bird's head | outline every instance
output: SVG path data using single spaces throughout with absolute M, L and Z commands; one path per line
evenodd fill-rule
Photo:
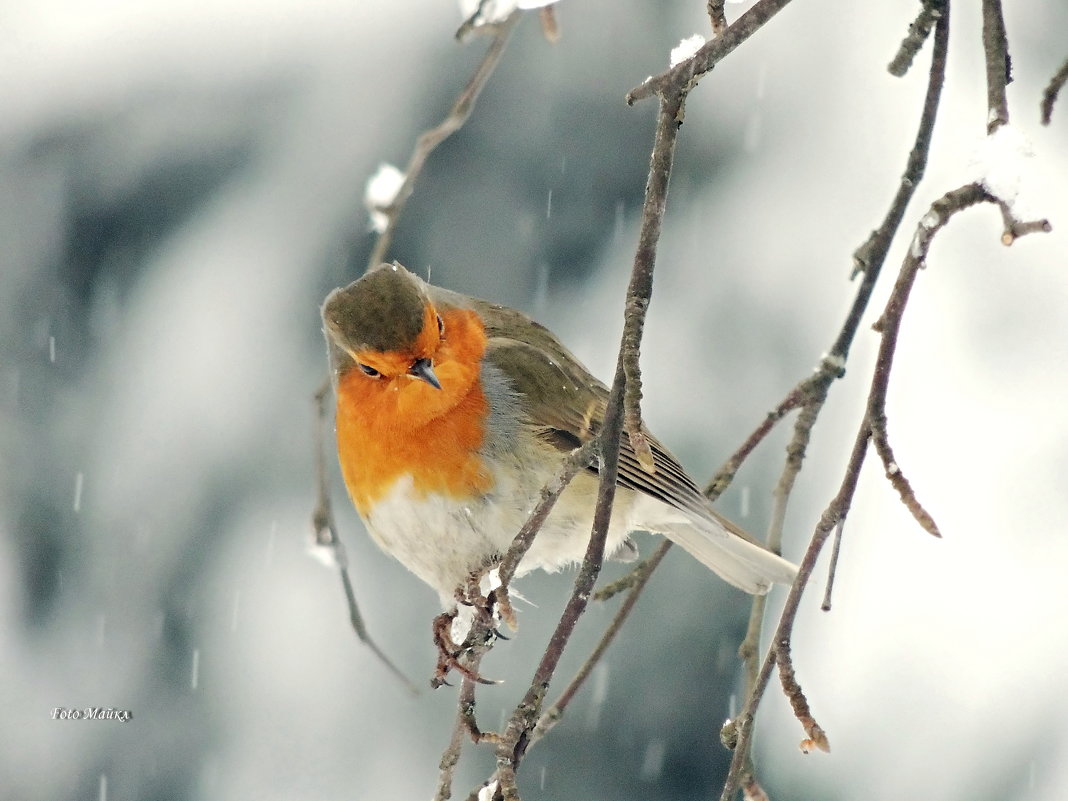
M 368 379 L 393 381 L 408 378 L 420 380 L 440 391 L 441 384 L 434 370 L 435 358 L 443 342 L 445 327 L 443 319 L 431 300 L 426 283 L 400 265 L 395 263 L 382 265 L 345 287 L 333 290 L 322 305 L 324 331 L 330 348 L 331 364 L 335 381 L 353 370 L 360 370 Z

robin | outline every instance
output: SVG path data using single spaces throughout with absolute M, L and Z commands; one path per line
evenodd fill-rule
M 439 593 L 444 609 L 454 608 L 457 587 L 500 561 L 566 454 L 598 433 L 609 392 L 547 329 L 515 310 L 430 285 L 397 263 L 381 265 L 325 299 L 322 312 L 337 403 L 336 428 L 340 468 L 350 496 L 374 541 Z M 720 515 L 664 446 L 648 434 L 656 470 L 647 472 L 624 436 L 621 447 L 617 493 L 605 553 L 622 559 L 637 554 L 629 532 L 644 531 L 664 534 L 729 583 L 750 593 L 765 594 L 772 583 L 792 584 L 797 569 Z M 584 559 L 597 491 L 596 466 L 577 476 L 565 490 L 519 566 L 517 575 L 540 567 L 551 572 Z

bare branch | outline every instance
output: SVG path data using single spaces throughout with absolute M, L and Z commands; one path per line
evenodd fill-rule
M 474 683 L 465 678 L 461 686 L 459 706 L 456 721 L 449 742 L 439 762 L 439 778 L 438 787 L 435 797 L 435 801 L 446 801 L 451 797 L 454 772 L 460 758 L 464 741 L 464 735 L 470 731 L 470 723 L 474 717 Z
M 316 393 L 317 417 L 315 442 L 317 471 L 317 503 L 313 512 L 312 521 L 316 544 L 331 549 L 338 568 L 346 598 L 351 623 L 358 637 L 411 694 L 418 695 L 418 689 L 384 653 L 370 635 L 360 613 L 348 569 L 347 552 L 339 537 L 333 515 L 326 473 L 325 440 L 324 432 L 327 418 L 327 398 L 331 390 L 330 382 L 325 382 Z
M 796 678 L 788 641 L 782 641 L 777 648 L 777 659 L 779 676 L 785 694 L 790 703 L 795 715 L 807 734 L 807 739 L 801 742 L 801 748 L 806 754 L 815 748 L 825 752 L 830 752 L 829 742 L 825 732 L 812 716 L 808 702 Z
M 799 416 L 778 487 L 784 503 L 794 470 L 790 461 L 802 458 L 814 422 L 822 406 L 831 382 L 842 375 L 845 362 L 892 242 L 915 190 L 924 174 L 944 82 L 949 38 L 949 4 L 946 0 L 942 15 L 936 23 L 932 58 L 926 95 L 917 134 L 901 183 L 882 224 L 854 254 L 855 273 L 861 272 L 863 277 L 845 321 L 828 356 L 822 362 L 818 373 L 795 388 L 778 408 L 793 407 L 803 402 L 807 405 L 804 420 Z M 729 726 L 735 747 L 731 765 L 721 796 L 722 801 L 728 801 L 742 780 L 753 781 L 750 754 L 754 712 L 765 690 L 776 661 L 776 649 L 771 649 L 758 671 L 757 656 L 765 601 L 758 597 L 754 599 L 748 631 L 740 649 L 745 669 L 747 693 L 743 710 Z M 810 541 L 776 630 L 776 642 L 789 639 L 800 598 L 828 534 L 844 522 L 867 450 L 869 430 L 865 424 L 858 434 L 839 492 L 823 515 Z M 767 420 L 758 430 L 771 426 Z
M 507 588 L 511 581 L 520 562 L 532 543 L 537 533 L 548 517 L 563 491 L 578 472 L 591 464 L 599 451 L 600 441 L 593 439 L 573 451 L 562 463 L 555 477 L 542 489 L 539 501 L 514 539 L 508 551 L 501 561 L 498 571 L 502 587 Z
M 1052 78 L 1043 93 L 1043 98 L 1041 104 L 1041 120 L 1043 125 L 1050 125 L 1054 105 L 1061 89 L 1068 80 L 1068 60 L 1066 60 Z
M 831 607 L 831 601 L 840 551 L 841 544 L 845 521 L 842 519 L 835 528 L 835 533 L 828 572 L 828 577 L 823 601 L 821 605 L 821 610 L 825 612 L 830 611 Z
M 888 478 L 913 516 L 924 529 L 935 536 L 941 536 L 930 514 L 922 507 L 897 463 L 890 447 L 886 430 L 885 404 L 901 321 L 916 276 L 925 263 L 934 235 L 945 226 L 953 215 L 966 208 L 982 202 L 996 202 L 979 184 L 968 184 L 948 193 L 934 202 L 919 224 L 884 312 L 873 327 L 882 335 L 868 406 L 866 418 L 874 448 L 882 460 Z
M 721 34 L 715 37 L 702 46 L 693 57 L 684 61 L 667 71 L 649 79 L 625 95 L 628 105 L 655 95 L 668 96 L 678 96 L 690 90 L 700 78 L 751 36 L 788 4 L 791 0 L 759 0 Z
M 732 482 L 740 466 L 771 431 L 777 423 L 791 411 L 801 405 L 814 382 L 814 376 L 805 379 L 792 389 L 774 409 L 768 412 L 765 418 L 734 453 L 726 461 L 703 489 L 704 494 L 712 500 L 719 497 Z
M 725 14 L 725 0 L 707 0 L 707 9 L 711 24 L 712 29 L 714 36 L 720 36 L 726 31 L 728 26 Z
M 839 491 L 821 516 L 799 567 L 798 577 L 789 593 L 773 639 L 775 644 L 764 660 L 751 693 L 736 720 L 730 724 L 731 738 L 735 738 L 736 746 L 721 801 L 728 801 L 744 775 L 751 746 L 754 711 L 767 687 L 773 669 L 788 651 L 801 596 L 810 578 L 819 554 L 831 531 L 843 523 L 852 503 L 872 432 L 871 419 L 884 411 L 886 394 L 902 315 L 917 272 L 923 264 L 934 232 L 941 229 L 953 214 L 981 202 L 997 202 L 980 185 L 969 184 L 948 193 L 932 205 L 932 212 L 926 216 L 907 256 L 879 324 L 882 335 L 864 420 L 859 428 Z M 810 736 L 818 747 L 815 728 Z
M 1008 52 L 1008 46 L 1001 4 L 1001 0 L 983 0 L 983 40 L 986 64 L 988 106 L 987 133 L 991 134 L 1009 121 L 1006 87 L 1011 81 L 1011 62 Z
M 618 474 L 620 438 L 624 430 L 624 406 L 629 364 L 634 368 L 637 363 L 645 317 L 652 291 L 657 246 L 666 205 L 669 180 L 686 91 L 680 91 L 676 96 L 662 98 L 650 164 L 638 244 L 635 254 L 625 308 L 624 327 L 615 374 L 600 435 L 602 464 L 591 538 L 570 598 L 535 672 L 529 688 L 508 722 L 497 750 L 497 774 L 500 795 L 508 801 L 516 801 L 519 797 L 515 773 L 530 743 L 532 732 L 539 719 L 545 694 L 564 650 L 579 618 L 584 612 L 602 564 Z
M 531 746 L 546 735 L 562 717 L 571 701 L 584 684 L 593 669 L 605 653 L 636 604 L 649 579 L 672 545 L 670 540 L 664 539 L 653 554 L 642 563 L 640 572 L 632 582 L 631 590 L 625 599 L 595 648 L 561 695 L 540 717 L 531 738 Z
M 773 636 L 776 643 L 788 642 L 799 607 L 801 597 L 815 567 L 816 562 L 830 532 L 845 515 L 852 501 L 867 450 L 868 426 L 862 425 L 855 441 L 838 493 L 822 514 L 799 566 L 798 576 L 788 594 L 783 611 Z M 729 772 L 721 795 L 721 801 L 729 801 L 740 782 L 749 760 L 755 710 L 766 689 L 777 660 L 778 647 L 769 650 L 758 674 L 752 691 L 746 700 L 740 713 L 729 725 L 736 743 Z
M 1001 213 L 1004 227 L 1001 239 L 1002 245 L 1011 246 L 1017 239 L 1030 233 L 1043 232 L 1047 233 L 1052 231 L 1052 226 L 1046 218 L 1029 221 L 1022 221 L 1017 219 L 1008 203 L 997 198 L 997 204 Z
M 906 507 L 924 530 L 937 538 L 942 536 L 935 521 L 918 500 L 910 483 L 897 463 L 889 441 L 885 414 L 873 413 L 869 419 L 873 447 L 883 463 L 886 477 L 897 491 Z
M 896 77 L 901 77 L 906 74 L 914 59 L 928 37 L 935 24 L 944 12 L 942 0 L 923 0 L 921 9 L 902 42 L 897 53 L 888 66 L 888 71 Z
M 644 320 L 648 305 L 648 298 L 630 297 L 627 302 L 627 319 L 638 321 L 624 330 L 623 347 L 623 366 L 625 377 L 624 402 L 624 427 L 639 463 L 646 472 L 655 473 L 655 467 L 652 452 L 642 425 L 640 404 L 642 397 L 641 375 L 639 364 L 639 344 L 644 330 Z M 664 187 L 655 189 L 666 199 L 667 181 L 670 171 L 670 161 L 663 173 Z M 648 236 L 659 238 L 659 226 L 655 232 L 647 232 Z M 651 167 L 650 180 L 647 192 L 651 191 L 653 173 Z M 654 154 L 658 152 L 654 144 Z
M 479 96 L 499 62 L 512 32 L 520 17 L 518 10 L 506 20 L 494 26 L 493 40 L 468 83 L 460 93 L 443 121 L 419 137 L 404 173 L 404 181 L 389 207 L 374 209 L 385 218 L 385 226 L 372 249 L 367 268 L 372 269 L 384 261 L 392 241 L 396 223 L 430 154 L 445 140 L 464 125 L 472 112 Z

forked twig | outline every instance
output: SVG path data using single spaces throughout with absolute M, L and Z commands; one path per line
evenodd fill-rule
M 916 137 L 901 181 L 883 222 L 854 253 L 854 276 L 860 274 L 862 279 L 844 323 L 829 353 L 803 394 L 797 386 L 784 402 L 807 397 L 805 419 L 799 416 L 778 487 L 783 490 L 792 485 L 791 475 L 796 475 L 790 462 L 804 453 L 815 419 L 823 405 L 831 381 L 840 376 L 888 253 L 909 204 L 924 174 L 944 83 L 949 39 L 949 4 L 947 0 L 935 27 L 934 44 L 926 94 Z M 740 649 L 746 680 L 746 701 L 741 714 L 730 724 L 735 745 L 730 769 L 721 796 L 722 801 L 728 801 L 741 783 L 753 780 L 750 753 L 753 716 L 775 664 L 775 649 L 771 649 L 761 666 L 758 653 L 765 600 L 758 597 L 754 601 L 746 637 Z M 842 525 L 867 448 L 868 430 L 866 425 L 857 440 L 838 496 L 825 513 L 810 542 L 777 629 L 777 642 L 781 631 L 788 640 L 800 595 L 830 530 Z

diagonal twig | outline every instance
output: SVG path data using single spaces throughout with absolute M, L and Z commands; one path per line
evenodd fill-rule
M 944 9 L 942 0 L 923 0 L 921 9 L 914 21 L 911 25 L 896 54 L 888 66 L 888 71 L 897 78 L 905 75 L 910 67 L 916 55 L 922 47 L 938 19 L 943 15 Z
M 617 366 L 600 434 L 602 465 L 591 539 L 571 595 L 526 693 L 509 720 L 497 751 L 497 775 L 500 795 L 507 801 L 518 801 L 515 774 L 530 742 L 531 733 L 539 718 L 547 688 L 578 620 L 585 610 L 596 579 L 600 572 L 615 493 L 619 461 L 619 441 L 624 429 L 624 397 L 627 380 L 626 361 L 637 357 L 645 315 L 651 294 L 657 244 L 665 209 L 668 185 L 684 96 L 662 100 L 652 154 L 639 239 L 627 294 L 626 313 Z
M 649 78 L 626 95 L 628 105 L 653 96 L 674 96 L 688 91 L 696 84 L 697 80 L 749 38 L 788 4 L 791 0 L 759 0 L 721 34 L 715 37 L 702 46 L 694 56 L 681 62 L 666 72 Z
M 934 44 L 926 94 L 916 137 L 897 191 L 883 222 L 854 253 L 854 273 L 863 275 L 852 305 L 828 356 L 821 363 L 820 371 L 797 386 L 783 403 L 807 397 L 805 418 L 799 417 L 777 489 L 777 517 L 781 499 L 785 500 L 811 433 L 815 418 L 822 406 L 831 382 L 842 374 L 845 362 L 906 209 L 924 175 L 944 83 L 949 39 L 948 0 L 935 28 Z M 775 663 L 775 648 L 761 664 L 759 660 L 759 645 L 766 600 L 757 597 L 754 601 L 746 636 L 740 648 L 746 679 L 746 700 L 744 710 L 732 724 L 735 745 L 731 765 L 720 799 L 728 801 L 738 785 L 752 779 L 750 753 L 753 716 Z M 824 531 L 823 520 L 811 539 L 790 597 L 806 582 L 828 532 L 844 521 L 844 514 L 829 521 Z M 866 427 L 862 443 L 858 437 L 838 498 L 829 511 L 848 508 L 846 501 L 853 496 L 848 484 L 855 481 L 863 461 L 868 439 Z M 788 601 L 777 630 L 789 633 L 793 624 L 782 625 L 797 612 Z
M 445 140 L 464 125 L 472 112 L 482 90 L 497 67 L 509 39 L 521 15 L 518 11 L 512 13 L 505 21 L 495 24 L 493 38 L 489 47 L 468 83 L 460 93 L 443 121 L 436 126 L 424 132 L 418 139 L 404 172 L 404 180 L 391 203 L 386 207 L 373 209 L 382 215 L 385 225 L 373 247 L 368 261 L 367 270 L 372 269 L 384 261 L 392 242 L 397 220 L 413 190 L 415 183 L 431 153 Z
M 1054 74 L 1044 90 L 1041 105 L 1041 121 L 1043 125 L 1049 125 L 1051 121 L 1053 109 L 1055 103 L 1061 89 L 1068 80 L 1068 60 L 1066 60 L 1059 70 Z

